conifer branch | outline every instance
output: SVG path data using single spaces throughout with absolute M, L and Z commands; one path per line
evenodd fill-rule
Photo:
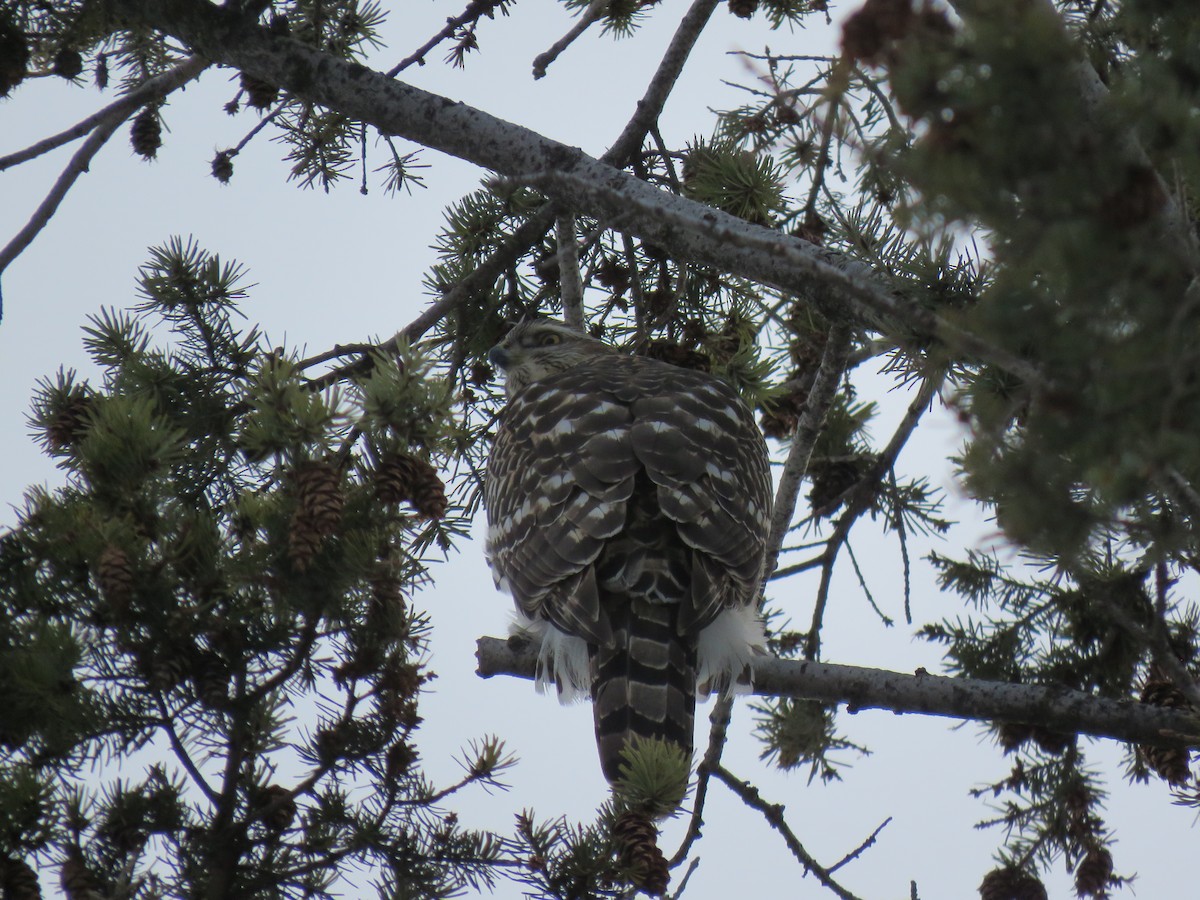
M 1063 688 L 1037 685 L 1002 683 L 921 673 L 910 675 L 879 669 L 819 662 L 764 658 L 755 663 L 753 694 L 760 696 L 815 700 L 827 704 L 845 704 L 850 713 L 873 709 L 987 722 L 1013 722 L 1040 725 L 1057 731 L 1165 747 L 1200 747 L 1200 716 L 1128 700 L 1113 700 Z M 485 678 L 503 674 L 532 679 L 535 675 L 537 649 L 519 641 L 485 637 L 477 639 L 477 673 Z
M 440 43 L 450 38 L 461 28 L 476 22 L 485 15 L 490 17 L 493 10 L 500 5 L 500 0 L 471 0 L 462 14 L 447 19 L 444 27 L 409 56 L 388 70 L 387 75 L 393 78 L 405 69 L 414 64 L 423 65 L 429 52 Z
M 170 92 L 196 77 L 207 67 L 208 63 L 198 57 L 191 57 L 172 70 L 149 79 L 138 87 L 72 126 L 56 134 L 41 140 L 21 150 L 0 158 L 0 172 L 35 158 L 83 136 L 115 118 L 119 123 L 144 104 L 149 98 Z
M 79 148 L 27 223 L 0 252 L 0 274 L 27 247 L 50 220 L 79 176 L 88 171 L 91 161 L 112 135 L 135 111 L 153 98 L 171 92 L 197 77 L 210 64 L 198 56 L 193 56 L 169 71 L 148 80 L 129 94 L 65 132 L 48 140 L 57 146 L 87 132 L 77 130 L 89 122 L 91 134 Z M 29 159 L 51 148 L 44 140 L 22 153 L 31 153 L 23 158 Z M 21 161 L 19 153 L 0 161 L 0 170 Z
M 732 711 L 732 701 L 727 695 L 716 698 L 710 717 L 710 733 L 707 748 L 697 768 L 692 812 L 684 838 L 669 862 L 670 867 L 675 868 L 685 859 L 694 843 L 700 838 L 708 788 L 712 774 L 719 767 L 726 742 Z
M 215 7 L 184 0 L 148 5 L 132 0 L 112 0 L 115 11 L 144 26 L 164 31 L 213 59 L 279 85 L 294 94 L 379 129 L 472 162 L 540 190 L 565 207 L 603 219 L 692 262 L 709 265 L 781 290 L 810 296 L 823 314 L 836 321 L 849 321 L 894 334 L 905 342 L 913 333 L 938 340 L 958 351 L 1006 370 L 1037 391 L 1055 388 L 1033 364 L 894 292 L 866 266 L 831 250 L 767 229 L 687 199 L 665 193 L 573 148 L 453 100 L 389 79 L 384 75 L 314 50 L 290 38 L 271 34 Z

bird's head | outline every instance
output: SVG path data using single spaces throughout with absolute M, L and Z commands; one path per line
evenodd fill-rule
M 580 333 L 556 320 L 538 319 L 522 322 L 515 326 L 501 342 L 489 351 L 488 357 L 492 364 L 505 373 L 507 395 L 511 398 L 529 383 L 572 368 L 599 355 L 618 353 L 609 345 Z

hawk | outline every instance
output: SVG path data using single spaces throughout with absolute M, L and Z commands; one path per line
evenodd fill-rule
M 766 445 L 751 413 L 731 387 L 716 376 L 621 352 L 549 319 L 519 323 L 488 356 L 505 373 L 507 398 L 488 463 L 484 494 L 488 523 L 487 552 L 497 586 L 512 595 L 523 625 L 540 642 L 539 679 L 553 681 L 564 698 L 590 692 L 602 771 L 610 783 L 618 782 L 625 744 L 656 737 L 677 746 L 691 760 L 696 690 L 726 689 L 745 679 L 764 642 L 757 606 L 772 500 Z

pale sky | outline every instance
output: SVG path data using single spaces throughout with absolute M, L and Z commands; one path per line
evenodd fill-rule
M 0 524 L 10 524 L 27 485 L 58 480 L 59 474 L 29 438 L 25 418 L 35 381 L 64 365 L 88 372 L 79 326 L 102 306 L 133 306 L 135 275 L 151 247 L 179 234 L 248 267 L 253 288 L 241 311 L 277 344 L 319 352 L 336 343 L 386 337 L 415 317 L 426 301 L 421 285 L 445 205 L 475 187 L 485 173 L 466 163 L 425 150 L 427 190 L 389 198 L 375 181 L 365 198 L 351 182 L 327 195 L 285 182 L 284 147 L 261 137 L 236 160 L 233 182 L 223 187 L 207 174 L 214 151 L 235 144 L 257 119 L 253 111 L 231 119 L 221 109 L 236 91 L 236 74 L 212 70 L 169 103 L 163 149 L 152 164 L 133 155 L 124 130 L 116 135 L 69 195 L 53 222 L 3 276 L 4 318 L 0 326 L 0 409 L 9 429 L 3 443 Z M 848 889 L 869 900 L 901 900 L 916 880 L 922 900 L 972 898 L 1002 835 L 972 829 L 990 810 L 966 794 L 971 787 L 1002 776 L 1010 766 L 976 725 L 879 712 L 839 717 L 843 734 L 875 751 L 868 759 L 844 754 L 843 780 L 828 786 L 806 783 L 806 773 L 780 774 L 759 761 L 746 702 L 739 701 L 725 758 L 728 769 L 758 784 L 767 800 L 785 804 L 791 826 L 810 853 L 827 866 L 851 851 L 890 815 L 876 845 L 837 874 Z M 474 539 L 434 571 L 438 584 L 415 597 L 435 621 L 431 667 L 439 676 L 422 702 L 421 751 L 428 774 L 447 783 L 461 774 L 453 759 L 473 737 L 499 733 L 522 761 L 508 776 L 510 793 L 466 791 L 456 806 L 464 823 L 510 833 L 514 813 L 531 806 L 543 818 L 589 820 L 607 792 L 596 761 L 590 711 L 584 705 L 563 708 L 522 680 L 474 676 L 474 638 L 505 633 L 510 600 L 493 590 L 477 522 Z M 570 27 L 572 19 L 553 0 L 521 0 L 510 16 L 480 25 L 480 50 L 461 71 L 443 64 L 439 48 L 426 66 L 405 72 L 411 82 L 599 155 L 621 130 L 662 53 L 683 3 L 665 2 L 631 41 L 587 34 L 535 83 L 530 61 Z M 940 671 L 940 652 L 911 636 L 920 623 L 959 613 L 956 597 L 939 597 L 921 556 L 928 542 L 913 547 L 915 626 L 904 626 L 898 550 L 864 520 L 854 546 L 879 605 L 900 624 L 885 633 L 860 593 L 846 558 L 840 562 L 824 636 L 825 659 L 846 664 Z M 780 835 L 715 781 L 710 788 L 704 839 L 693 848 L 702 861 L 683 896 L 697 900 L 744 896 L 810 898 L 832 896 L 790 858 Z M 826 53 L 836 47 L 837 33 L 814 17 L 807 31 L 769 33 L 761 17 L 747 24 L 720 7 L 661 119 L 669 146 L 712 131 L 711 107 L 732 107 L 740 97 L 718 82 L 751 77 L 731 50 Z M 1127 788 L 1119 777 L 1119 748 L 1109 743 L 1088 752 L 1114 776 L 1107 820 L 1117 830 L 1117 871 L 1141 874 L 1134 889 L 1140 898 L 1184 897 L 1194 814 L 1173 805 L 1162 782 Z M 0 106 L 0 155 L 10 152 L 86 117 L 113 96 L 49 80 L 27 83 Z M 0 245 L 23 225 L 75 148 L 75 144 L 0 175 Z M 372 63 L 383 70 L 408 54 L 462 8 L 462 3 L 399 0 L 386 33 L 389 45 Z M 899 469 L 947 481 L 945 458 L 961 437 L 945 416 L 904 451 Z M 816 581 L 798 578 L 773 586 L 772 596 L 799 623 L 807 622 Z M 909 399 L 899 392 L 878 396 L 886 412 L 872 434 L 883 441 Z M 938 545 L 948 555 L 989 532 L 977 519 L 957 542 Z M 1052 898 L 1074 896 L 1061 866 L 1046 880 Z M 669 857 L 682 833 L 682 822 L 669 825 L 659 843 Z M 948 514 L 960 520 L 973 512 L 950 488 Z M 521 886 L 501 880 L 495 897 L 517 898 Z M 698 713 L 697 745 L 706 743 L 707 706 Z M 383 164 L 386 147 L 373 147 L 372 167 Z

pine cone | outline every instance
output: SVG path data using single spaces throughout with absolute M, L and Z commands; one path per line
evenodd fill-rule
M 229 706 L 229 675 L 223 663 L 214 656 L 206 660 L 192 672 L 197 696 L 205 706 L 211 709 L 222 710 Z
M 729 0 L 728 4 L 730 12 L 739 17 L 747 19 L 751 17 L 758 8 L 758 0 Z
M 1050 755 L 1062 755 L 1075 744 L 1075 735 L 1035 726 L 1032 730 L 1032 737 L 1034 741 L 1042 751 Z
M 1110 883 L 1113 871 L 1113 860 L 1110 852 L 1102 847 L 1093 847 L 1082 860 L 1076 870 L 1075 877 L 1076 892 L 1081 897 L 1087 896 L 1098 897 L 1108 896 L 1106 890 Z
M 277 833 L 281 833 L 291 826 L 297 813 L 297 806 L 289 790 L 279 785 L 270 785 L 262 791 L 259 797 L 259 808 L 264 811 L 269 807 L 273 807 L 265 816 L 263 820 L 269 829 Z
M 437 520 L 444 515 L 448 505 L 443 484 L 437 474 L 437 470 L 428 462 L 404 453 L 395 453 L 387 456 L 380 462 L 375 475 L 376 494 L 380 501 L 389 504 L 411 502 L 417 513 L 428 519 Z
M 148 833 L 145 826 L 144 810 L 128 804 L 122 804 L 113 809 L 103 825 L 103 833 L 122 854 L 126 855 L 140 852 L 148 840 Z
M 78 51 L 68 48 L 63 48 L 56 54 L 52 63 L 52 73 L 67 80 L 73 80 L 82 73 L 83 65 L 82 57 Z
M 985 877 L 978 890 L 981 900 L 1048 900 L 1047 891 L 1040 881 L 1030 873 L 1012 866 L 1007 866 L 990 871 Z
M 1033 737 L 1033 726 L 1022 723 L 1003 722 L 996 727 L 997 739 L 1006 755 L 1017 750 Z
M 798 424 L 799 417 L 805 406 L 807 398 L 807 391 L 797 388 L 771 398 L 763 406 L 763 414 L 761 420 L 761 427 L 765 436 L 781 440 L 790 438 L 794 433 Z
M 109 73 L 107 55 L 103 53 L 99 53 L 96 59 L 94 74 L 94 80 L 97 88 L 102 91 L 107 88 L 109 80 Z
M 866 4 L 844 21 L 842 36 L 843 49 L 850 58 L 872 64 L 881 62 L 884 50 L 892 43 L 904 37 L 910 30 L 914 16 L 912 0 L 867 0 Z
M 161 123 L 156 109 L 147 106 L 134 119 L 131 129 L 131 144 L 135 152 L 147 160 L 154 159 L 162 144 L 161 131 Z
M 227 184 L 231 179 L 234 169 L 231 155 L 229 151 L 219 151 L 214 157 L 211 164 L 211 173 L 221 184 Z
M 11 15 L 5 7 L 0 7 L 0 98 L 5 97 L 25 79 L 30 53 L 29 44 L 24 34 L 11 19 Z
M 1162 779 L 1173 785 L 1183 785 L 1191 780 L 1190 761 L 1190 749 L 1181 747 L 1164 747 L 1149 745 L 1138 745 L 1138 753 L 1149 767 Z M 1168 709 L 1189 710 L 1191 705 L 1184 694 L 1155 666 L 1149 674 L 1140 696 L 1140 702 Z
M 840 506 L 843 494 L 856 485 L 865 473 L 864 460 L 838 460 L 830 462 L 816 462 L 810 465 L 810 474 L 813 483 L 808 496 L 811 507 L 817 516 L 830 516 Z
M 481 387 L 491 382 L 495 375 L 495 371 L 492 366 L 485 362 L 479 360 L 472 365 L 469 378 L 470 384 Z
M 331 464 L 324 462 L 310 462 L 297 467 L 294 473 L 294 483 L 297 496 L 297 505 L 292 518 L 289 534 L 289 555 L 297 571 L 305 571 L 326 537 L 334 532 L 340 523 L 344 505 L 340 472 Z
M 62 406 L 47 425 L 46 433 L 50 449 L 56 451 L 71 447 L 77 444 L 87 432 L 90 427 L 90 415 L 95 403 L 94 399 L 81 390 L 76 390 L 68 396 Z
M 279 87 L 249 74 L 243 73 L 241 77 L 241 86 L 246 93 L 248 105 L 258 110 L 267 110 L 277 102 L 279 95 Z
M 610 290 L 614 296 L 620 296 L 628 289 L 630 282 L 630 273 L 628 268 L 615 257 L 605 256 L 595 270 L 596 279 L 600 285 Z
M 629 869 L 631 882 L 641 890 L 653 896 L 661 896 L 665 893 L 669 880 L 669 869 L 665 858 L 657 845 L 657 829 L 646 814 L 635 811 L 625 811 L 614 822 L 612 833 L 621 865 Z
M 0 891 L 6 900 L 40 900 L 41 894 L 39 881 L 36 873 L 28 863 L 21 859 L 0 857 Z
M 98 560 L 96 576 L 104 600 L 116 611 L 124 609 L 132 592 L 135 582 L 133 569 L 128 556 L 123 549 L 110 543 L 102 552 Z
M 387 779 L 390 783 L 407 772 L 417 760 L 419 754 L 407 743 L 402 741 L 393 745 L 387 752 L 385 760 L 385 770 Z
M 151 687 L 161 691 L 168 690 L 182 683 L 187 675 L 189 670 L 188 662 L 184 656 L 177 654 L 173 654 L 169 656 L 161 656 L 153 660 L 149 666 L 148 681 Z

